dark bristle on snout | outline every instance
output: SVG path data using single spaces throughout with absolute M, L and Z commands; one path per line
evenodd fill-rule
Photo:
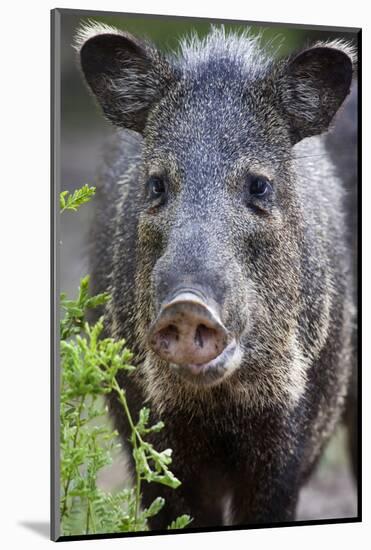
M 169 362 L 180 365 L 201 365 L 209 362 L 221 354 L 227 345 L 228 341 L 227 331 L 220 320 L 218 314 L 214 311 L 197 296 L 190 293 L 179 294 L 175 299 L 163 306 L 149 333 L 149 343 L 154 352 L 163 359 Z

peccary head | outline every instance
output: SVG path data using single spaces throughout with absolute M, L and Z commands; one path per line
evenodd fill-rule
M 203 41 L 183 42 L 179 56 L 164 56 L 151 45 L 123 32 L 104 27 L 84 30 L 80 36 L 81 66 L 86 79 L 106 115 L 116 125 L 139 133 L 144 137 L 137 191 L 140 196 L 137 233 L 136 313 L 138 338 L 150 359 L 151 369 L 180 374 L 184 384 L 212 387 L 239 372 L 256 383 L 266 382 L 271 374 L 289 369 L 297 354 L 297 326 L 303 302 L 301 279 L 305 204 L 301 204 L 296 188 L 297 166 L 293 160 L 293 146 L 302 139 L 325 131 L 348 93 L 352 78 L 352 62 L 346 46 L 339 42 L 318 44 L 284 60 L 272 61 L 261 51 L 258 41 L 250 36 L 226 36 L 223 30 L 215 30 Z M 125 203 L 118 215 L 119 223 L 125 224 Z

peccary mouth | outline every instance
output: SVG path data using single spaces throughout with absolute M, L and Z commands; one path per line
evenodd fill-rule
M 195 364 L 179 365 L 170 363 L 170 365 L 180 376 L 193 384 L 206 386 L 215 384 L 220 382 L 240 366 L 242 355 L 241 349 L 234 338 L 223 351 L 216 357 L 207 363 L 199 364 Z

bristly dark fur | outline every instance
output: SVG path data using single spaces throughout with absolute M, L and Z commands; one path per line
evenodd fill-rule
M 341 415 L 353 361 L 352 338 L 354 319 L 352 259 L 346 233 L 342 184 L 327 153 L 323 136 L 350 90 L 355 59 L 353 50 L 343 42 L 320 43 L 278 63 L 262 51 L 259 40 L 246 33 L 239 37 L 214 28 L 205 40 L 193 39 L 182 43 L 180 54 L 164 56 L 154 46 L 108 26 L 91 25 L 78 33 L 77 44 L 84 76 L 107 117 L 118 126 L 137 132 L 120 131 L 110 149 L 98 188 L 98 206 L 94 223 L 93 280 L 96 291 L 109 290 L 113 298 L 106 312 L 108 334 L 126 338 L 136 357 L 137 369 L 132 377 L 118 381 L 125 387 L 134 416 L 146 401 L 154 417 L 163 419 L 167 428 L 152 437 L 156 447 L 174 449 L 174 471 L 184 484 L 176 491 L 144 485 L 144 506 L 161 492 L 166 500 L 166 507 L 153 521 L 152 528 L 163 528 L 180 513 L 188 513 L 194 518 L 193 527 L 294 520 L 299 489 L 311 471 Z M 183 279 L 209 288 L 222 308 L 223 323 L 239 338 L 240 356 L 222 378 L 205 386 L 187 381 L 148 348 L 147 333 L 161 299 Z M 165 174 L 169 185 L 169 200 L 165 208 L 155 208 L 146 197 L 145 182 L 151 174 Z M 273 193 L 268 202 L 246 203 L 246 178 L 252 172 L 272 181 Z M 125 443 L 128 436 L 128 425 L 114 396 L 109 397 L 110 412 Z

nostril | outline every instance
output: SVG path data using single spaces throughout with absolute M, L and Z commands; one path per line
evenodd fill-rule
M 175 339 L 177 342 L 179 338 L 179 333 L 178 329 L 175 325 L 171 324 L 166 328 L 164 329 L 166 334 L 172 339 Z
M 157 339 L 161 349 L 168 350 L 171 344 L 175 341 L 177 342 L 179 339 L 179 333 L 178 329 L 175 325 L 171 324 L 161 330 L 157 333 L 156 338 Z
M 201 348 L 203 348 L 208 342 L 216 337 L 216 332 L 215 330 L 208 327 L 203 324 L 199 324 L 196 329 L 194 339 L 196 344 Z

